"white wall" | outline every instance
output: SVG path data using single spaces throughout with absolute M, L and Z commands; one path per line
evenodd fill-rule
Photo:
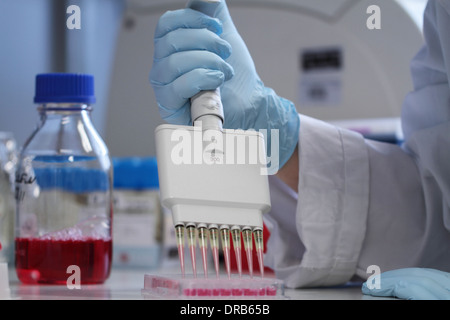
M 36 74 L 51 72 L 72 72 L 93 74 L 95 78 L 95 90 L 97 99 L 92 116 L 94 124 L 102 136 L 105 124 L 109 86 L 110 72 L 116 45 L 116 34 L 121 22 L 125 1 L 121 0 L 0 0 L 0 131 L 11 131 L 20 147 L 35 128 L 38 118 L 33 100 Z M 73 4 L 81 8 L 81 30 L 69 30 L 66 26 L 66 20 L 71 15 L 66 13 L 67 7 Z
M 52 71 L 52 66 L 51 19 L 52 9 L 50 0 L 1 0 L 0 5 L 0 131 L 9 131 L 13 132 L 18 143 L 22 144 L 35 127 L 37 118 L 36 110 L 33 104 L 34 88 L 34 78 L 37 73 Z

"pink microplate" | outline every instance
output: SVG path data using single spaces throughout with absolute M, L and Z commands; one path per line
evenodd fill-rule
M 179 275 L 154 275 L 146 274 L 144 278 L 144 287 L 142 291 L 144 298 L 153 299 L 176 298 L 174 299 L 274 299 L 285 299 L 284 292 L 284 281 L 273 278 L 252 278 L 245 276 L 240 277 L 235 275 L 229 279 L 227 277 L 217 278 L 195 278 L 192 276 L 185 276 L 184 278 Z

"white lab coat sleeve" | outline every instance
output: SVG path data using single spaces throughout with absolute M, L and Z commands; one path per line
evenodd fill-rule
M 411 68 L 414 90 L 406 96 L 402 111 L 402 124 L 405 141 L 403 148 L 405 156 L 392 157 L 377 157 L 377 144 L 373 143 L 374 148 L 370 148 L 371 157 L 371 188 L 374 194 L 371 198 L 366 236 L 359 260 L 358 274 L 362 275 L 366 266 L 372 264 L 380 266 L 382 271 L 405 267 L 428 267 L 450 272 L 450 107 L 450 88 L 449 84 L 450 66 L 450 0 L 430 0 L 424 14 L 424 36 L 425 44 L 412 61 Z M 410 164 L 413 158 L 415 168 Z M 376 157 L 377 161 L 372 161 Z
M 365 234 L 369 197 L 369 155 L 363 137 L 356 133 L 338 128 L 321 121 L 305 116 L 301 116 L 301 125 L 299 139 L 299 186 L 297 199 L 293 196 L 278 202 L 276 198 L 283 187 L 281 182 L 274 183 L 275 178 L 271 177 L 272 210 L 269 215 L 270 235 L 266 257 L 267 264 L 273 269 L 278 277 L 284 280 L 289 287 L 321 286 L 334 285 L 346 282 L 354 275 Z M 295 209 L 291 207 L 295 202 Z
M 302 115 L 299 139 L 299 174 L 298 197 L 291 195 L 280 202 L 273 199 L 273 207 L 268 219 L 271 231 L 266 258 L 268 264 L 289 287 L 327 286 L 345 283 L 354 275 L 367 278 L 367 266 L 376 265 L 383 271 L 407 267 L 426 267 L 450 271 L 450 95 L 448 75 L 450 70 L 450 0 L 431 0 L 427 6 L 424 22 L 424 35 L 426 44 L 411 63 L 414 89 L 405 99 L 402 115 L 405 142 L 403 146 L 366 140 L 360 135 Z M 276 178 L 271 177 L 274 198 L 285 187 L 280 181 L 273 183 Z

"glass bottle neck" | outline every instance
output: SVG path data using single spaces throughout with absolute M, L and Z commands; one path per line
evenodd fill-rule
M 82 103 L 46 103 L 38 106 L 38 110 L 41 114 L 43 113 L 54 112 L 56 113 L 61 112 L 65 113 L 86 111 L 89 112 L 93 109 L 90 105 Z

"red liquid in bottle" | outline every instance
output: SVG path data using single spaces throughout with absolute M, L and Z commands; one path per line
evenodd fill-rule
M 103 239 L 86 238 L 74 240 L 61 240 L 29 238 L 16 238 L 15 242 L 16 248 L 15 259 L 17 275 L 20 281 L 26 284 L 62 284 L 66 285 L 69 277 L 73 274 L 73 271 L 68 272 L 67 268 L 72 265 L 80 267 L 80 280 L 81 284 L 94 284 L 103 283 L 108 277 L 111 269 L 112 243 L 111 239 L 107 240 Z

